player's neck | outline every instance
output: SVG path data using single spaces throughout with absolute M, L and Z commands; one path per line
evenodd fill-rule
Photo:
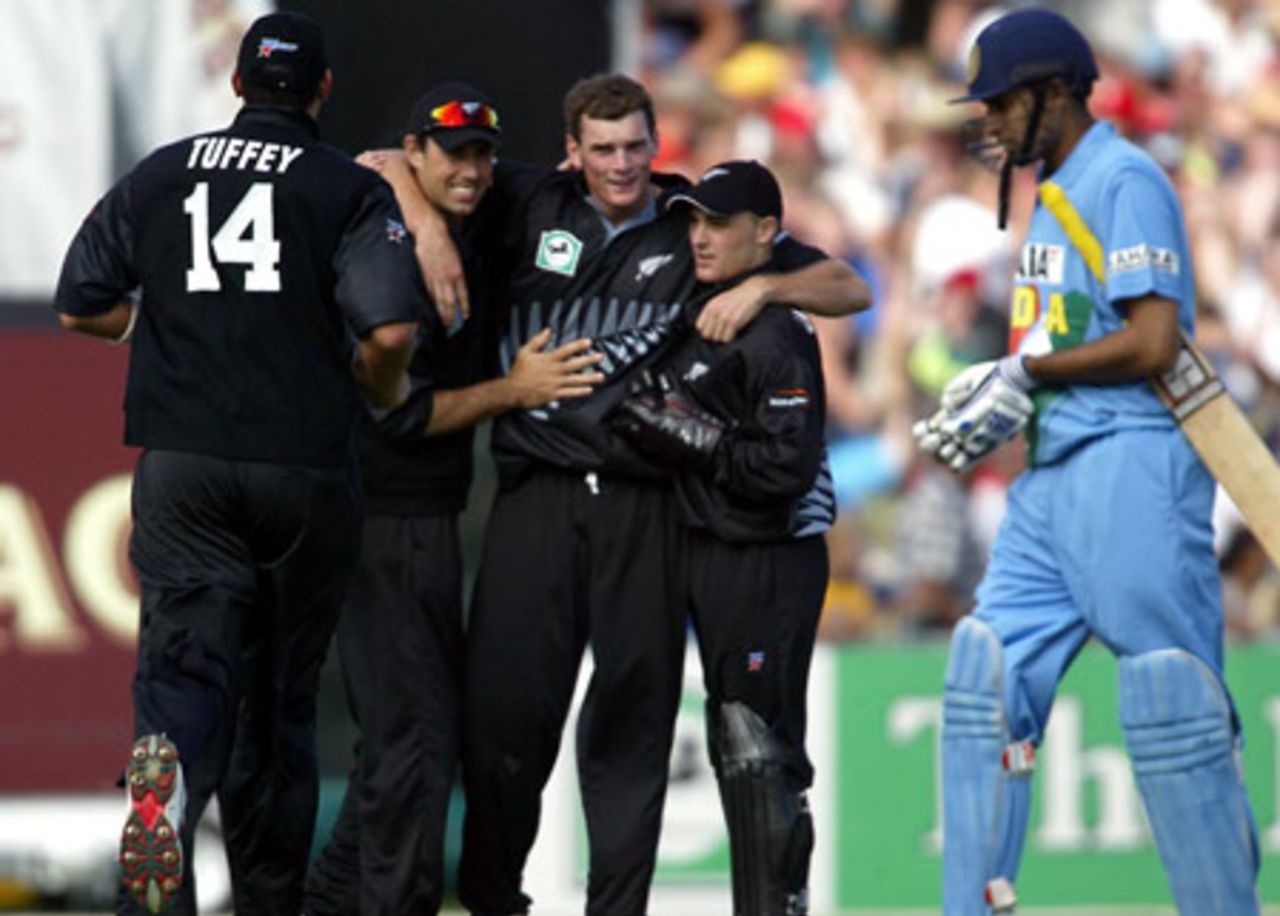
M 1082 110 L 1077 114 L 1064 118 L 1060 140 L 1053 151 L 1045 157 L 1045 175 L 1054 174 L 1068 158 L 1094 123 L 1094 119 L 1087 112 Z
M 645 211 L 656 198 L 659 190 L 650 182 L 646 187 L 645 193 L 639 197 L 635 203 L 625 208 L 611 208 L 602 203 L 598 197 L 591 195 L 591 201 L 602 217 L 616 229 L 622 226 Z
M 435 201 L 428 198 L 427 202 L 451 231 L 460 229 L 467 216 L 450 211 Z

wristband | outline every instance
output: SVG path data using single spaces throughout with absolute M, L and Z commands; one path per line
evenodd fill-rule
M 115 345 L 120 345 L 129 341 L 133 335 L 138 319 L 139 311 L 139 307 L 136 302 L 130 301 L 130 314 L 125 330 L 118 336 L 111 339 L 111 343 Z
M 1036 386 L 1036 382 L 1026 369 L 1024 356 L 1020 354 L 1014 354 L 1002 358 L 999 362 L 998 370 L 1002 378 L 1025 393 Z

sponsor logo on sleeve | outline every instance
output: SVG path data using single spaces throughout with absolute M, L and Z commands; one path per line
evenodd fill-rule
M 809 405 L 812 397 L 809 391 L 803 388 L 778 389 L 768 398 L 768 405 L 773 408 L 784 408 L 805 407 Z
M 1140 270 L 1151 269 L 1175 276 L 1180 274 L 1180 259 L 1178 253 L 1170 249 L 1141 244 L 1112 251 L 1108 257 L 1108 274 L 1118 274 Z

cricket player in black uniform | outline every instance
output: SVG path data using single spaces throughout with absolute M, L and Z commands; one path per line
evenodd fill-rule
M 216 790 L 231 835 L 228 848 L 237 914 L 299 913 L 316 803 L 315 698 L 321 665 L 355 564 L 362 513 L 354 445 L 365 397 L 386 410 L 403 401 L 418 319 L 427 309 L 398 208 L 386 183 L 317 139 L 315 118 L 332 85 L 319 26 L 305 17 L 276 13 L 255 21 L 242 40 L 232 86 L 246 103 L 230 128 L 181 140 L 154 152 L 106 194 L 80 228 L 65 259 L 55 302 L 64 327 L 132 344 L 125 401 L 125 442 L 142 447 L 134 478 L 131 555 L 142 589 L 138 660 L 133 689 L 136 740 L 125 771 L 130 805 L 121 843 L 121 913 L 172 911 L 195 914 L 194 887 L 183 875 L 199 816 Z
M 546 329 L 521 346 L 508 373 L 492 379 L 496 363 L 487 232 L 497 227 L 480 209 L 490 185 L 501 132 L 497 109 L 482 92 L 462 82 L 447 82 L 430 89 L 415 104 L 402 145 L 417 186 L 427 203 L 442 215 L 462 256 L 471 297 L 468 318 L 448 327 L 438 318 L 425 322 L 410 370 L 412 393 L 405 405 L 366 427 L 360 456 L 368 511 L 351 601 L 339 621 L 337 639 L 349 706 L 360 732 L 355 764 L 334 832 L 310 876 L 305 904 L 308 916 L 423 916 L 438 912 L 444 895 L 444 832 L 458 755 L 463 644 L 462 563 L 457 525 L 472 479 L 473 425 L 509 409 L 541 407 L 554 400 L 584 396 L 601 377 L 586 371 L 600 359 L 585 338 L 548 351 Z
M 675 489 L 684 599 L 696 629 L 707 692 L 708 737 L 730 835 L 734 916 L 798 916 L 807 912 L 807 876 L 814 831 L 805 795 L 814 774 L 804 748 L 807 678 L 829 571 L 824 534 L 834 519 L 834 500 L 824 447 L 825 402 L 819 348 L 809 318 L 783 305 L 770 306 L 731 343 L 710 342 L 691 330 L 701 306 L 719 289 L 769 267 L 782 214 L 781 192 L 771 173 L 757 162 L 731 161 L 710 168 L 694 187 L 667 196 L 665 207 L 688 213 L 690 245 L 701 289 L 682 317 L 689 329 L 619 407 L 617 425 L 643 452 L 680 471 Z
M 466 909 L 485 916 L 525 912 L 531 900 L 521 889 L 523 868 L 538 827 L 540 795 L 553 767 L 584 649 L 589 644 L 595 663 L 577 733 L 578 765 L 589 840 L 588 915 L 641 916 L 646 910 L 660 827 L 685 648 L 685 621 L 669 573 L 672 523 L 666 473 L 612 432 L 605 418 L 624 397 L 631 374 L 659 355 L 695 283 L 683 216 L 659 211 L 656 201 L 661 186 L 682 186 L 684 180 L 649 173 L 656 146 L 653 106 L 642 86 L 619 74 L 581 80 L 565 97 L 566 145 L 571 171 L 519 168 L 500 163 L 493 193 L 503 224 L 504 327 L 498 351 L 508 367 L 522 341 L 547 328 L 556 343 L 583 337 L 594 339 L 604 380 L 589 397 L 505 414 L 494 422 L 492 440 L 500 487 L 488 524 L 468 626 L 464 679 L 463 776 L 467 802 L 458 895 Z M 761 272 L 709 301 L 698 319 L 700 331 L 727 338 L 775 299 L 823 313 L 844 314 L 868 303 L 867 288 L 842 261 L 811 262 L 805 247 L 786 238 L 777 245 L 776 272 Z M 406 214 L 436 255 L 449 253 L 448 237 L 406 205 Z M 427 277 L 438 304 L 460 298 L 447 258 L 438 276 Z M 393 163 L 385 174 L 399 189 L 404 165 Z

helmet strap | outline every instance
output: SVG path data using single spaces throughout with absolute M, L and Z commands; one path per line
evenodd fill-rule
M 1043 84 L 1032 88 L 1033 102 L 1023 139 L 1017 154 L 1006 158 L 1001 169 L 999 181 L 998 216 L 998 229 L 1006 229 L 1013 167 L 1030 164 L 1035 139 L 1044 111 L 1046 99 L 1046 88 Z
M 1007 223 L 1012 174 L 1014 165 L 1012 157 L 1005 157 L 999 174 L 998 219 L 998 230 L 1005 230 Z
M 1044 112 L 1047 92 L 1047 87 L 1043 84 L 1032 87 L 1033 99 L 1032 108 L 1028 118 L 1025 134 L 1016 158 L 1016 165 L 1026 165 L 1031 163 L 1031 156 L 1037 132 Z

